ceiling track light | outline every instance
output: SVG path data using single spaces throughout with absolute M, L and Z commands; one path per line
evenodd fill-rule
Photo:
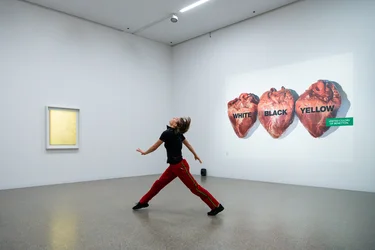
M 202 0 L 198 1 L 186 7 L 185 7 L 178 12 L 181 12 L 182 13 L 192 9 L 209 1 L 210 0 Z

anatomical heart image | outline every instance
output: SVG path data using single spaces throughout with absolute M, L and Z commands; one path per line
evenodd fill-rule
M 313 137 L 317 138 L 321 136 L 330 128 L 326 126 L 326 118 L 335 118 L 339 109 L 340 109 L 342 103 L 341 96 L 334 82 L 326 80 L 319 80 L 312 84 L 299 98 L 296 102 L 295 111 L 299 119 L 303 125 Z
M 258 119 L 262 125 L 273 138 L 279 138 L 287 129 L 292 123 L 294 119 L 295 99 L 290 90 L 285 89 L 283 86 L 278 92 L 275 88 L 272 88 L 261 96 L 258 107 Z
M 239 138 L 245 138 L 251 128 L 257 120 L 257 111 L 259 100 L 257 96 L 251 93 L 242 93 L 239 97 L 229 101 L 227 105 L 228 109 L 228 116 L 234 130 L 236 134 Z

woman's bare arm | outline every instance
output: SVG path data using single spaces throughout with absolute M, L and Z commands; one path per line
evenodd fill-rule
M 189 142 L 185 139 L 183 142 L 183 143 L 191 152 L 194 156 L 195 160 L 199 160 L 200 163 L 202 163 L 202 162 L 198 156 L 194 149 Z
M 163 142 L 164 141 L 161 141 L 160 139 L 146 151 L 145 152 L 138 148 L 137 151 L 141 153 L 142 155 L 146 155 L 155 151 Z

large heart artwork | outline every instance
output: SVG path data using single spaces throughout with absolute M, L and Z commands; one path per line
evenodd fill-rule
M 279 138 L 293 122 L 294 118 L 295 99 L 294 98 L 291 91 L 286 89 L 283 87 L 278 91 L 274 88 L 272 88 L 261 96 L 258 107 L 258 119 L 262 125 L 273 138 Z
M 335 118 L 339 109 L 340 109 L 342 100 L 341 99 L 341 95 L 336 87 L 334 82 L 326 80 L 319 80 L 312 84 L 299 98 L 296 102 L 295 110 L 298 117 L 301 122 L 311 135 L 316 138 L 321 136 L 330 128 L 326 126 L 326 118 Z
M 259 100 L 257 96 L 251 93 L 242 93 L 239 97 L 232 100 L 228 102 L 227 106 L 228 110 L 228 116 L 234 130 L 236 134 L 239 138 L 245 138 L 251 128 L 257 120 L 257 111 Z

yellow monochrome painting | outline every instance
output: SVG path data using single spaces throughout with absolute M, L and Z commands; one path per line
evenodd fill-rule
M 49 129 L 48 133 L 49 137 L 48 143 L 49 148 L 73 148 L 78 146 L 77 136 L 78 130 L 78 114 L 77 110 L 72 109 L 56 108 L 48 108 L 48 116 L 49 118 L 48 123 Z

